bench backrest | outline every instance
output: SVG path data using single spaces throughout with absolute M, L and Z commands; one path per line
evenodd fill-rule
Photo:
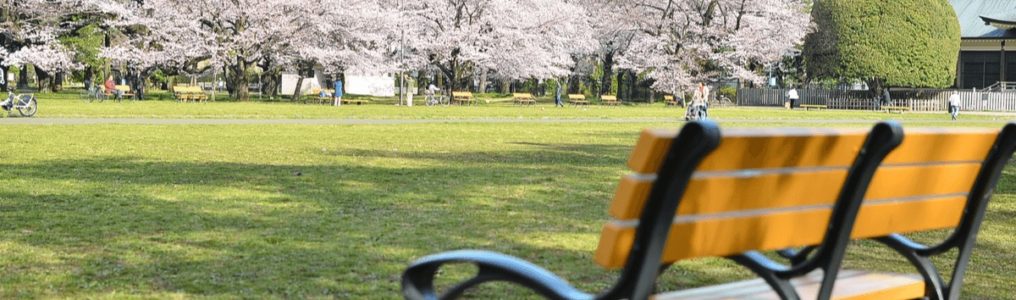
M 526 93 L 513 93 L 513 97 L 517 99 L 530 99 L 534 97 L 530 94 Z
M 194 86 L 177 85 L 173 87 L 173 91 L 176 93 L 203 93 L 203 91 L 200 87 Z
M 854 130 L 731 130 L 724 134 L 718 147 L 704 158 L 688 182 L 680 201 L 661 259 L 661 264 L 694 257 L 733 255 L 751 250 L 768 250 L 820 244 L 825 236 L 832 208 L 848 174 L 848 170 L 866 139 L 866 132 Z M 891 234 L 953 227 L 957 225 L 969 192 L 985 158 L 995 141 L 998 131 L 910 131 L 900 146 L 886 158 L 872 180 L 852 233 L 853 238 L 873 237 Z M 600 265 L 611 268 L 622 267 L 626 263 L 644 207 L 655 182 L 654 173 L 661 169 L 664 158 L 676 135 L 674 130 L 645 130 L 627 164 L 635 173 L 622 179 L 610 208 L 610 215 L 614 220 L 605 225 L 595 258 Z
M 117 85 L 116 84 L 115 89 L 124 92 L 130 92 L 131 90 L 130 86 L 126 85 Z
M 465 91 L 453 91 L 452 94 L 453 98 L 472 98 L 473 96 L 471 92 Z
M 847 130 L 732 130 L 715 139 L 718 146 L 709 149 L 710 138 L 678 137 L 675 130 L 644 130 L 627 165 L 636 173 L 623 178 L 610 209 L 613 220 L 604 227 L 595 255 L 597 263 L 609 267 L 626 266 L 616 291 L 630 274 L 640 273 L 639 278 L 653 277 L 657 265 L 691 257 L 736 255 L 751 250 L 770 250 L 796 246 L 838 244 L 839 257 L 847 239 L 886 236 L 892 234 L 960 227 L 956 232 L 974 232 L 1003 165 L 1013 153 L 1016 126 L 1009 124 L 1000 136 L 998 130 L 914 130 L 892 145 L 894 151 L 884 159 L 872 158 L 873 144 L 889 144 L 874 130 L 869 137 L 865 131 Z M 658 246 L 645 241 L 647 232 L 659 233 Z M 858 168 L 874 160 L 882 161 L 878 168 Z M 672 219 L 666 219 L 666 205 L 673 205 Z M 648 261 L 640 257 L 659 257 L 658 261 Z M 650 270 L 631 272 L 630 267 Z M 695 148 L 707 154 L 696 156 Z M 627 257 L 633 251 L 639 251 L 639 255 Z
M 585 100 L 585 95 L 583 94 L 569 94 L 568 97 L 572 100 Z
M 601 98 L 601 100 L 606 101 L 617 101 L 617 97 L 612 95 L 602 95 Z
M 645 130 L 628 163 L 635 174 L 623 178 L 609 213 L 615 219 L 605 225 L 595 259 L 600 264 L 610 268 L 624 266 L 620 279 L 607 295 L 631 295 L 639 299 L 651 291 L 658 267 L 681 259 L 706 256 L 740 256 L 746 251 L 817 245 L 817 251 L 794 270 L 805 273 L 818 268 L 828 271 L 822 283 L 823 292 L 830 292 L 847 242 L 852 238 L 882 237 L 902 233 L 958 227 L 946 241 L 927 250 L 937 254 L 956 246 L 960 250 L 952 285 L 958 287 L 988 201 L 1002 169 L 1016 148 L 1016 124 L 1009 124 L 1000 132 L 996 130 L 913 130 L 904 137 L 898 125 L 880 124 L 865 138 L 864 132 L 835 130 L 733 130 L 722 136 L 708 122 L 687 124 L 680 135 L 668 130 Z
M 731 130 L 724 133 L 717 148 L 705 157 L 692 176 L 681 198 L 661 259 L 664 264 L 693 257 L 730 255 L 757 249 L 773 249 L 814 244 L 821 238 L 825 225 L 812 223 L 828 217 L 828 211 L 804 211 L 803 208 L 812 207 L 819 203 L 828 204 L 835 200 L 845 177 L 867 136 L 864 130 L 785 130 L 755 131 Z M 627 166 L 635 173 L 622 178 L 609 210 L 612 220 L 604 226 L 595 258 L 600 265 L 610 268 L 622 267 L 626 263 L 645 204 L 649 199 L 659 172 L 677 134 L 676 130 L 644 130 L 632 153 Z M 771 211 L 777 207 L 787 211 L 781 215 L 772 216 Z M 810 230 L 798 234 L 795 229 Z
M 669 102 L 673 102 L 674 100 L 674 96 L 672 95 L 665 95 L 664 98 L 665 101 Z

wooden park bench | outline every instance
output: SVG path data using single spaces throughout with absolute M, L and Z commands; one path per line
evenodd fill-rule
M 453 104 L 457 103 L 465 105 L 469 105 L 474 104 L 475 100 L 472 93 L 468 91 L 453 91 L 452 96 L 451 103 Z
M 811 109 L 822 110 L 827 109 L 827 105 L 806 104 L 805 104 L 801 104 L 800 107 L 805 109 L 806 111 Z
M 359 105 L 366 104 L 370 102 L 370 100 L 362 99 L 354 99 L 345 97 L 341 100 L 343 104 L 352 104 Z
M 173 88 L 174 97 L 180 102 L 195 101 L 195 102 L 206 101 L 208 97 L 201 88 L 197 86 L 181 85 L 175 85 Z
M 617 97 L 613 95 L 601 95 L 601 100 L 603 105 L 611 105 L 615 106 L 620 105 L 620 102 L 619 102 Z
M 531 94 L 527 93 L 513 93 L 513 103 L 517 105 L 531 105 L 536 104 L 536 100 L 535 99 Z
M 678 102 L 673 95 L 665 95 L 664 98 L 665 106 L 678 106 L 679 104 Z
M 586 100 L 585 95 L 581 94 L 569 94 L 568 96 L 568 100 L 569 104 L 576 105 L 588 105 L 589 101 Z
M 915 131 L 903 136 L 903 130 L 894 123 L 879 123 L 871 131 L 768 129 L 720 131 L 712 122 L 691 122 L 678 133 L 672 130 L 644 130 L 627 164 L 634 173 L 622 178 L 608 213 L 613 219 L 605 224 L 594 258 L 602 267 L 622 269 L 615 285 L 596 295 L 579 291 L 550 272 L 518 258 L 492 252 L 472 250 L 453 251 L 424 257 L 411 264 L 402 275 L 403 295 L 408 299 L 436 299 L 433 280 L 440 267 L 449 263 L 471 263 L 479 267 L 477 276 L 447 290 L 441 299 L 456 298 L 471 287 L 490 281 L 505 281 L 522 285 L 550 299 L 832 299 L 911 299 L 947 293 L 958 295 L 964 270 L 990 195 L 1004 166 L 1016 147 L 1016 125 L 1008 124 L 1000 134 L 996 131 Z M 673 262 L 700 257 L 726 257 L 754 272 L 760 279 L 654 294 L 657 277 Z M 892 247 L 926 275 L 839 270 L 850 239 L 873 238 Z M 925 249 L 898 234 L 956 227 L 945 243 Z M 959 248 L 953 280 L 946 286 L 929 262 L 931 257 Z M 790 258 L 787 265 L 756 252 L 803 246 L 802 250 L 778 252 Z
M 318 104 L 329 104 L 333 103 L 333 99 L 334 89 L 322 89 L 317 87 L 309 90 L 309 91 L 303 98 L 306 105 L 308 98 L 314 99 L 318 99 Z
M 131 86 L 125 85 L 116 85 L 113 90 L 119 91 L 120 95 L 120 99 L 113 99 L 116 100 L 120 100 L 123 98 L 129 98 L 133 99 L 135 96 L 130 87 Z M 105 91 L 105 95 L 107 98 L 113 96 L 113 91 L 111 90 L 107 90 L 109 91 Z
M 881 108 L 884 112 L 889 113 L 897 112 L 901 114 L 907 111 L 911 111 L 911 108 L 906 106 L 882 106 Z

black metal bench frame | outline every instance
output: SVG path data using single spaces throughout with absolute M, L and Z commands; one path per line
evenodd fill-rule
M 913 241 L 901 235 L 896 234 L 874 239 L 890 247 L 903 256 L 916 268 L 925 280 L 926 296 L 931 300 L 950 300 L 959 299 L 964 275 L 968 265 L 980 226 L 984 219 L 987 207 L 1002 171 L 1016 149 L 1016 124 L 1010 123 L 1003 127 L 987 157 L 982 163 L 981 169 L 968 196 L 964 211 L 959 224 L 945 240 L 937 245 L 927 246 Z M 953 271 L 950 282 L 946 283 L 932 261 L 931 257 L 941 255 L 953 249 L 959 250 L 953 265 Z
M 640 217 L 631 251 L 615 285 L 597 296 L 576 289 L 552 273 L 518 258 L 493 252 L 472 250 L 451 251 L 424 257 L 411 264 L 405 271 L 402 278 L 403 295 L 408 299 L 455 299 L 471 287 L 485 282 L 496 281 L 512 282 L 528 288 L 550 299 L 646 299 L 653 293 L 658 275 L 669 266 L 660 263 L 663 250 L 681 198 L 698 164 L 718 145 L 721 138 L 719 129 L 713 122 L 705 121 L 686 124 L 670 146 Z M 883 159 L 902 142 L 903 130 L 897 123 L 879 123 L 873 128 L 850 169 L 843 187 L 834 204 L 830 221 L 822 243 L 792 260 L 792 265 L 788 266 L 775 262 L 756 252 L 749 252 L 728 258 L 745 266 L 762 278 L 784 299 L 800 299 L 789 280 L 821 268 L 825 272 L 819 294 L 820 300 L 829 298 L 865 193 L 872 177 Z M 438 297 L 432 282 L 440 267 L 448 263 L 472 263 L 478 267 L 477 275 L 450 288 Z

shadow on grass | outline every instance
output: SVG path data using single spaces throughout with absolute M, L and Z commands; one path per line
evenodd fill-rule
M 17 275 L 0 277 L 0 283 L 9 287 L 0 296 L 39 295 L 54 290 L 67 297 L 122 291 L 203 295 L 363 298 L 371 296 L 387 298 L 398 296 L 398 277 L 408 262 L 423 255 L 452 249 L 475 248 L 499 251 L 525 257 L 594 287 L 610 283 L 611 273 L 597 269 L 590 259 L 613 187 L 600 184 L 617 181 L 614 176 L 584 169 L 588 167 L 623 167 L 622 147 L 573 146 L 565 148 L 527 151 L 446 153 L 401 152 L 394 156 L 379 152 L 348 151 L 334 155 L 443 161 L 449 164 L 436 167 L 387 167 L 336 165 L 289 165 L 152 161 L 131 157 L 49 161 L 33 164 L 0 164 L 0 176 L 43 184 L 37 189 L 10 186 L 0 189 L 0 240 L 7 242 L 0 264 L 4 270 L 22 270 Z M 518 236 L 559 234 L 587 234 L 588 242 L 545 245 L 516 240 Z
M 383 166 L 252 164 L 206 162 L 160 162 L 131 157 L 47 161 L 35 164 L 0 164 L 0 177 L 40 183 L 37 187 L 7 186 L 0 189 L 0 268 L 8 275 L 0 276 L 0 297 L 37 296 L 57 291 L 63 298 L 116 292 L 149 295 L 156 293 L 234 297 L 276 297 L 397 298 L 399 275 L 408 262 L 427 254 L 462 248 L 488 249 L 519 256 L 554 271 L 587 291 L 599 291 L 612 283 L 614 273 L 597 268 L 591 258 L 617 177 L 602 169 L 615 169 L 622 173 L 628 148 L 608 145 L 556 145 L 523 143 L 535 149 L 452 153 L 345 150 L 328 154 L 358 158 L 405 159 L 445 163 L 427 167 L 403 167 L 396 163 Z M 676 266 L 662 287 L 683 287 L 728 281 L 747 272 L 727 262 Z M 989 258 L 1013 248 L 1013 243 L 982 241 L 974 251 Z M 1014 213 L 1010 209 L 989 213 L 989 220 L 1012 220 Z M 479 291 L 479 297 L 506 294 L 509 288 L 497 286 Z M 883 257 L 899 270 L 906 267 L 906 261 Z M 1005 175 L 1004 182 L 1016 182 L 1014 175 Z M 853 253 L 851 259 L 863 259 L 866 254 Z

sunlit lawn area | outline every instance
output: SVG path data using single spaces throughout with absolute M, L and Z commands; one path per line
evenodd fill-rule
M 366 119 L 465 118 L 648 118 L 644 123 L 480 123 L 328 126 L 304 125 L 0 125 L 4 148 L 0 170 L 0 264 L 0 298 L 192 298 L 399 298 L 399 273 L 414 258 L 445 250 L 477 247 L 523 257 L 554 272 L 587 291 L 600 291 L 612 282 L 615 273 L 598 268 L 591 259 L 617 180 L 626 172 L 625 161 L 642 127 L 676 127 L 680 111 L 660 105 L 611 108 L 597 107 L 556 109 L 548 105 L 519 108 L 497 105 L 470 107 L 395 107 L 387 104 L 337 108 L 289 103 L 224 103 L 186 104 L 163 101 L 87 103 L 71 98 L 42 98 L 39 117 L 264 118 L 362 118 Z M 1009 298 L 1016 272 L 1016 165 L 1010 165 L 998 187 L 968 273 L 963 298 Z M 950 123 L 945 113 L 891 115 L 869 112 L 789 112 L 772 109 L 716 109 L 721 126 L 870 126 L 870 123 L 792 123 L 798 120 L 873 120 L 896 118 L 923 126 L 956 125 L 999 128 L 1005 117 L 964 116 L 973 122 Z M 701 259 L 680 263 L 663 275 L 661 289 L 676 289 L 751 277 L 747 271 L 721 259 Z M 849 267 L 911 272 L 904 259 L 873 243 L 859 242 L 850 248 Z M 508 293 L 508 285 L 491 285 L 470 294 L 476 298 L 526 297 L 532 294 Z M 455 267 L 442 275 L 442 282 L 467 274 L 468 269 Z M 925 239 L 943 236 L 936 233 L 921 235 Z
M 39 118 L 163 118 L 186 119 L 230 118 L 241 119 L 310 119 L 333 118 L 370 119 L 456 119 L 501 118 L 541 119 L 550 118 L 606 118 L 647 119 L 651 121 L 676 120 L 684 115 L 684 109 L 675 107 L 665 107 L 663 103 L 648 104 L 644 103 L 613 107 L 595 105 L 579 107 L 568 106 L 564 108 L 554 107 L 551 99 L 541 98 L 539 104 L 534 106 L 516 106 L 511 104 L 510 98 L 491 98 L 496 102 L 479 104 L 475 106 L 446 106 L 426 107 L 418 98 L 414 107 L 394 107 L 394 98 L 378 98 L 370 105 L 345 105 L 340 108 L 317 104 L 316 100 L 308 104 L 288 100 L 235 102 L 177 103 L 162 92 L 153 92 L 156 100 L 91 103 L 82 100 L 78 92 L 71 91 L 57 94 L 39 94 Z M 711 111 L 712 116 L 721 120 L 736 121 L 740 120 L 785 121 L 810 120 L 880 120 L 893 119 L 910 121 L 951 123 L 946 113 L 910 113 L 902 115 L 865 111 L 830 110 L 826 111 L 782 110 L 774 108 L 716 108 Z M 1013 117 L 974 115 L 964 114 L 961 119 L 979 121 L 1002 121 Z

